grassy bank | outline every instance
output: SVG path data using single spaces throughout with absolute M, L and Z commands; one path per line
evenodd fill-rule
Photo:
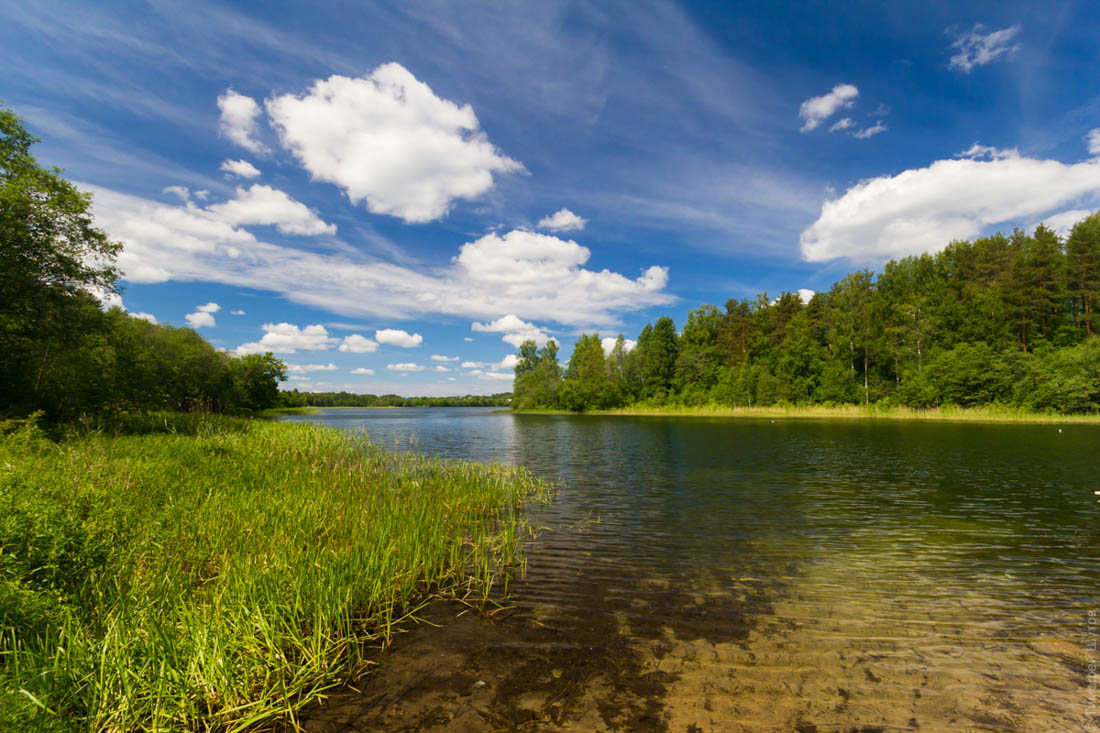
M 93 730 L 236 729 L 289 716 L 337 681 L 362 672 L 370 642 L 383 643 L 398 622 L 435 594 L 483 599 L 522 563 L 522 502 L 547 497 L 547 487 L 520 468 L 449 462 L 387 452 L 357 437 L 321 427 L 211 418 L 165 419 L 160 434 L 112 436 L 97 433 L 52 444 L 25 429 L 0 440 L 0 730 Z
M 738 418 L 803 419 L 813 418 L 948 421 L 1100 424 L 1100 415 L 1065 415 L 1030 412 L 1013 408 L 985 407 L 979 408 L 945 407 L 922 409 L 878 406 L 874 405 L 739 407 L 714 405 L 692 407 L 678 406 L 634 406 L 605 410 L 588 411 L 584 414 L 601 415 L 701 417 Z M 523 414 L 577 414 L 562 410 L 523 410 L 515 412 Z

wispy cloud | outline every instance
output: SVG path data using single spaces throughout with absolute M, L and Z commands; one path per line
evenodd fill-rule
M 989 31 L 981 24 L 977 24 L 969 31 L 958 34 L 951 47 L 958 52 L 950 57 L 949 68 L 956 69 L 969 74 L 975 67 L 984 65 L 1000 58 L 1005 58 L 1019 50 L 1020 44 L 1010 44 L 1020 31 L 1020 26 L 1017 25 L 994 31 Z

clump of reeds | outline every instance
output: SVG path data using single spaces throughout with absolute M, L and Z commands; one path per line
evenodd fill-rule
M 548 487 L 522 468 L 438 460 L 408 453 L 389 453 L 361 438 L 326 428 L 207 417 L 179 433 L 164 419 L 168 433 L 112 436 L 99 431 L 53 444 L 27 428 L 0 438 L 0 727 L 5 730 L 94 730 L 235 729 L 287 717 L 333 685 L 362 671 L 370 642 L 383 643 L 399 622 L 438 594 L 483 599 L 520 564 L 526 525 L 519 510 L 525 501 L 546 499 Z

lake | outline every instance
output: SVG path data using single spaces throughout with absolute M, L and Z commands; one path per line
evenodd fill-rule
M 541 533 L 529 547 L 527 579 L 510 585 L 509 607 L 489 619 L 452 605 L 431 611 L 427 623 L 400 637 L 379 660 L 385 669 L 315 715 L 308 728 L 483 730 L 498 728 L 600 730 L 968 730 L 1089 731 L 1100 727 L 1097 691 L 1087 665 L 1095 663 L 1100 604 L 1100 508 L 1092 492 L 1100 487 L 1100 426 L 927 422 L 515 415 L 481 408 L 336 409 L 285 420 L 316 422 L 366 433 L 388 447 L 450 457 L 520 463 L 559 485 L 555 503 L 528 511 Z

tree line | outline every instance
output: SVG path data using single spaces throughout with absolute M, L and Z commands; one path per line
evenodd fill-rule
M 490 395 L 475 395 L 432 397 L 404 397 L 394 394 L 379 395 L 367 394 L 358 394 L 345 391 L 337 392 L 304 392 L 295 389 L 279 392 L 279 405 L 286 407 L 424 407 L 476 407 L 507 406 L 511 404 L 512 393 L 501 393 Z
M 9 109 L 0 108 L 0 386 L 0 418 L 22 416 L 41 409 L 51 420 L 64 421 L 91 414 L 127 410 L 201 410 L 223 412 L 263 409 L 277 404 L 279 381 L 285 379 L 285 365 L 269 353 L 236 357 L 218 351 L 192 330 L 151 323 L 131 316 L 117 307 L 104 312 L 95 293 L 118 293 L 119 272 L 114 263 L 121 246 L 96 227 L 90 212 L 91 198 L 60 176 L 61 170 L 41 168 L 29 150 L 38 140 L 27 132 L 20 118 Z
M 635 348 L 627 352 L 622 334 L 610 354 L 605 354 L 598 334 L 582 335 L 564 369 L 557 360 L 558 345 L 552 340 L 540 349 L 532 340 L 520 346 L 515 372 L 513 405 L 517 408 L 603 409 L 628 405 L 715 405 L 748 406 L 876 403 L 911 407 L 1004 405 L 1029 410 L 1075 413 L 1100 411 L 1100 211 L 1079 221 L 1064 240 L 1047 226 L 952 243 L 935 255 L 924 254 L 888 262 L 881 273 L 857 270 L 806 301 L 789 291 L 776 298 L 730 299 L 723 310 L 707 304 L 689 313 L 681 329 L 667 316 L 643 327 Z

